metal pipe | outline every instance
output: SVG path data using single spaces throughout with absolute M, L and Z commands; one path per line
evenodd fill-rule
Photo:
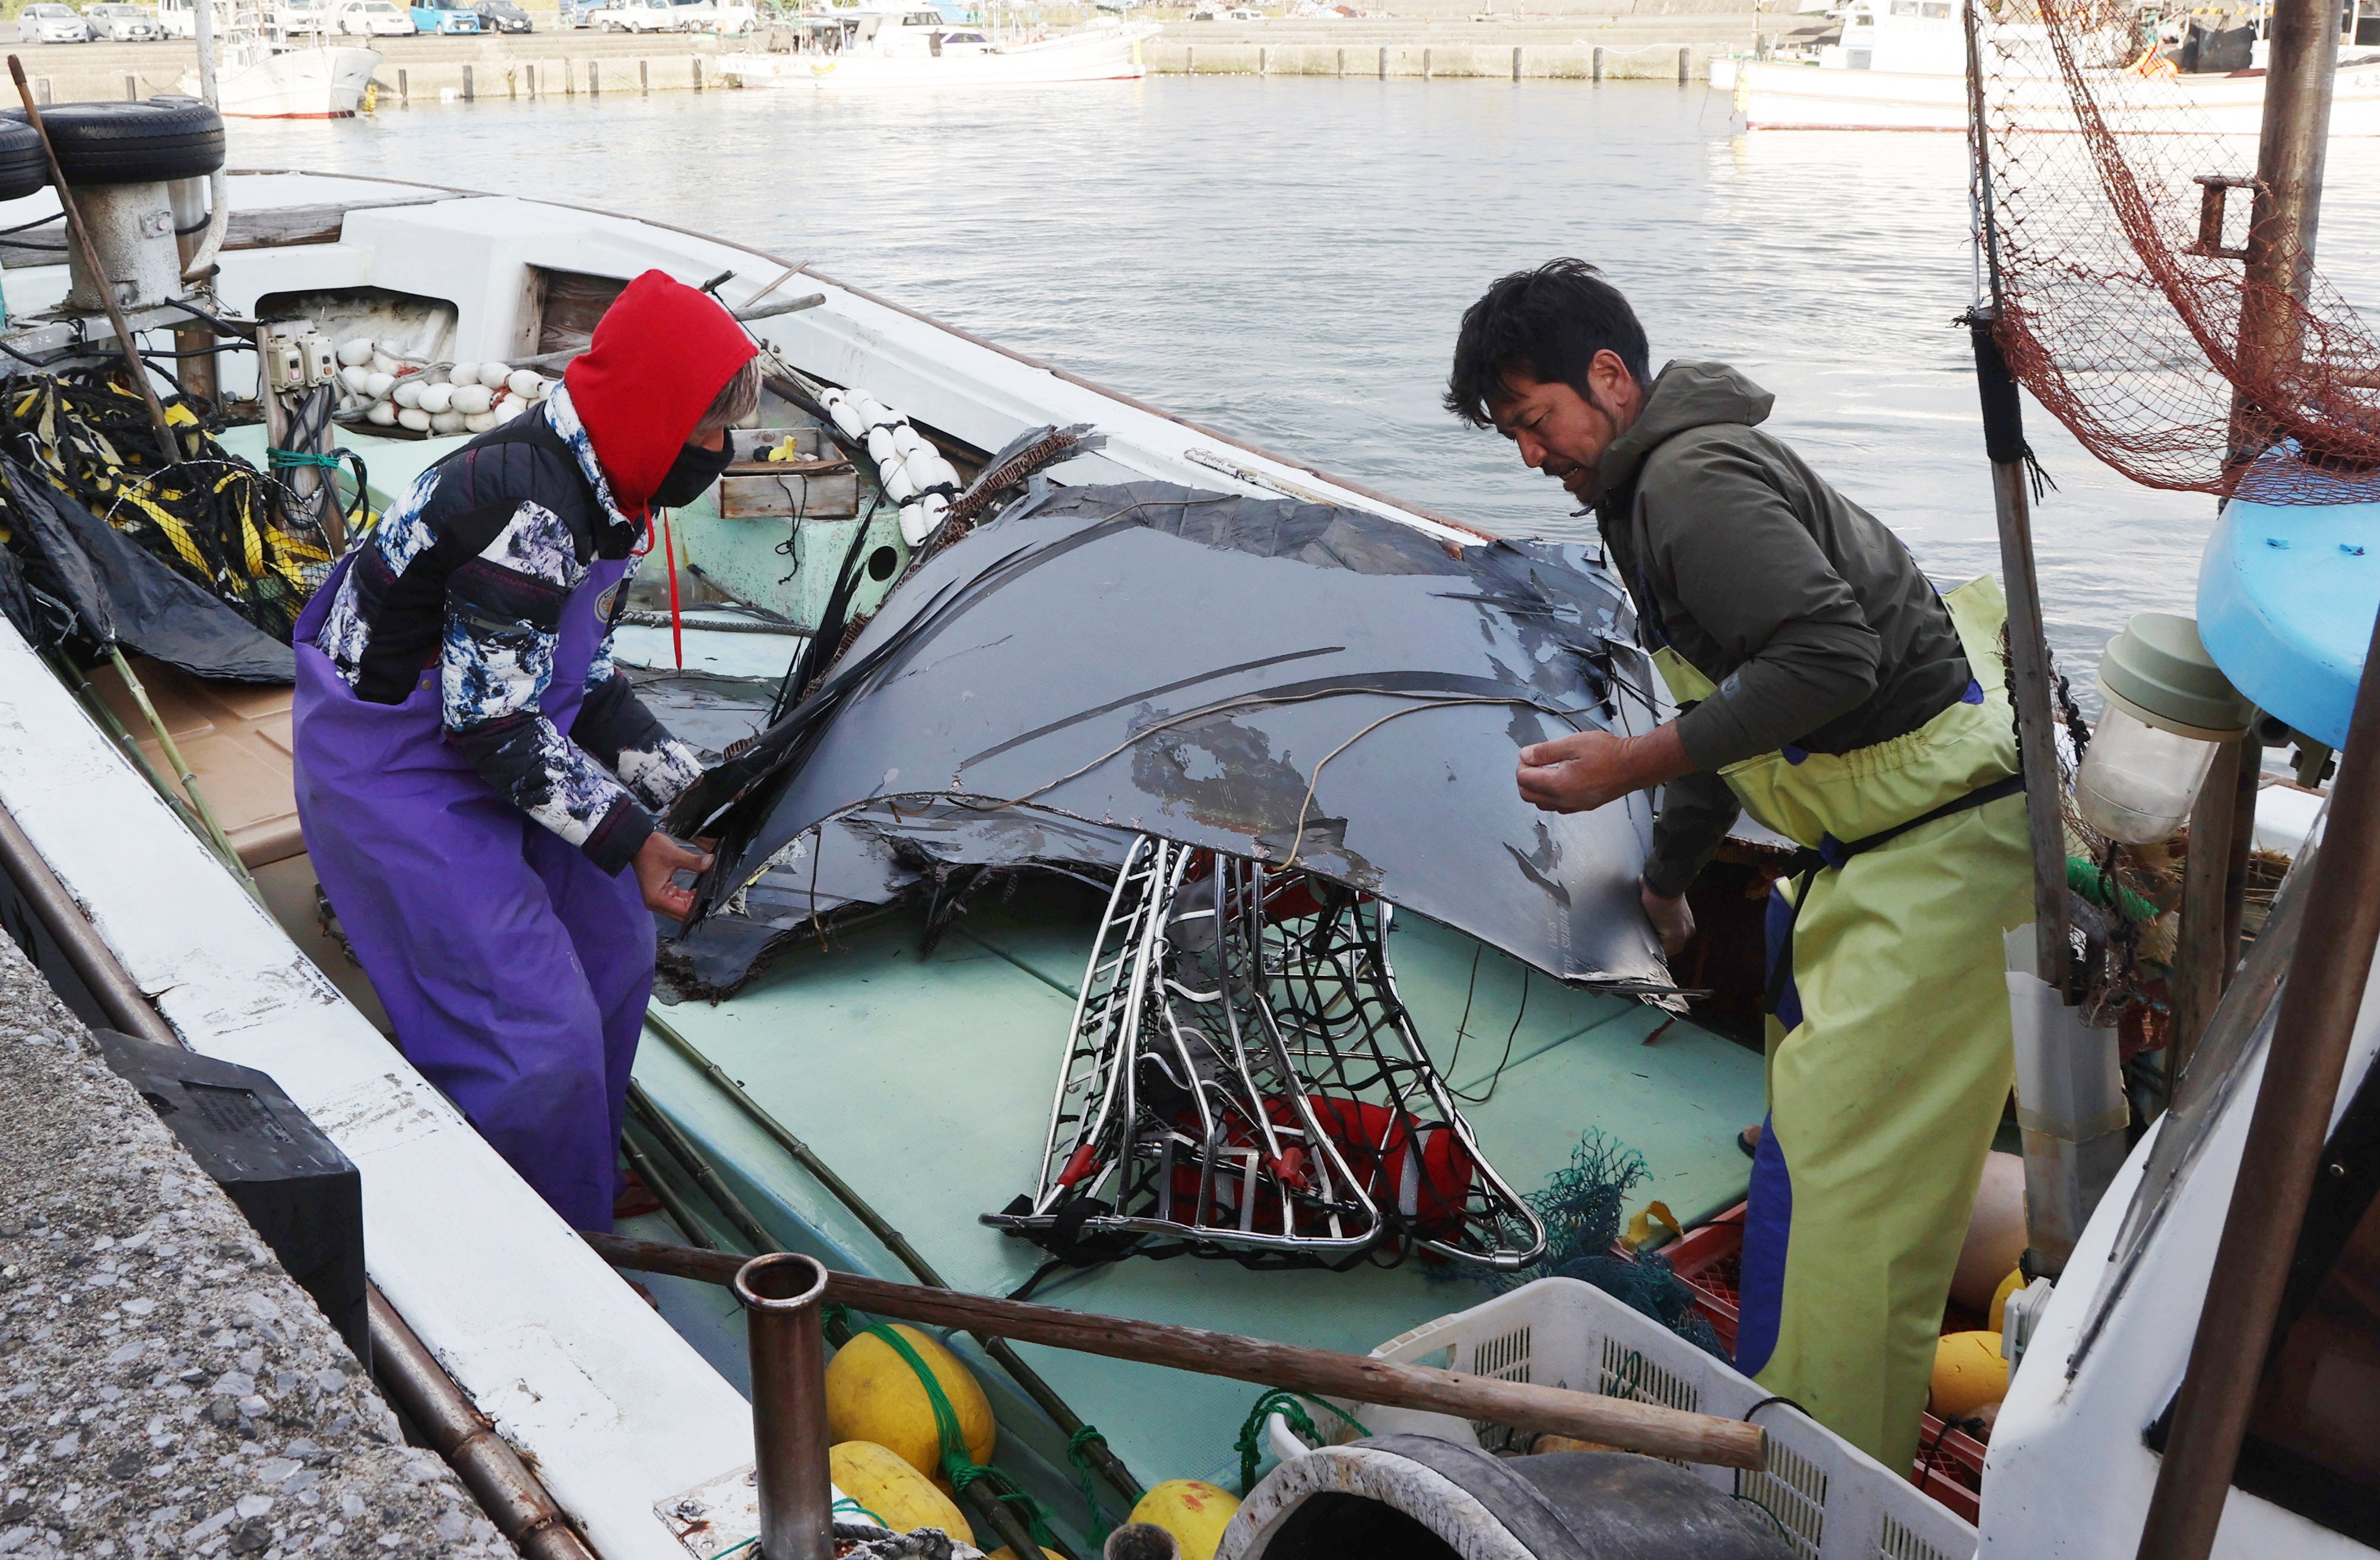
M 426 1433 L 501 1530 L 531 1560 L 596 1560 L 592 1551 L 569 1525 L 565 1515 L 513 1448 L 464 1394 L 377 1288 L 368 1285 L 367 1298 L 374 1370 L 398 1406 Z
M 2034 865 L 2037 967 L 2043 979 L 2062 991 L 2070 984 L 2071 949 L 2069 943 L 2062 777 L 2058 761 L 2044 623 L 2031 531 L 2026 472 L 2021 461 L 1994 463 L 1993 482 L 2009 606 L 2008 621 L 2018 731 L 2022 740 L 2030 837 Z
M 928 1287 L 943 1289 L 953 1288 L 912 1243 L 797 1135 L 785 1127 L 700 1049 L 660 1016 L 648 1012 L 645 1022 L 734 1103 L 809 1175 L 849 1210 L 879 1242 Z M 1045 1380 L 1006 1340 L 978 1332 L 970 1335 L 1070 1440 L 1087 1429 L 1085 1422 Z M 1100 1436 L 1094 1434 L 1083 1442 L 1085 1454 L 1129 1507 L 1138 1502 L 1146 1490 Z
M 29 123 L 40 139 L 47 170 L 65 215 L 74 248 L 98 293 L 134 388 L 143 397 L 165 466 L 176 466 L 182 457 L 178 442 L 147 371 L 112 283 L 100 263 L 73 190 L 64 175 L 20 58 L 11 54 L 7 62 Z
M 2293 387 L 2302 347 L 2303 309 L 2311 291 L 2341 18 L 2338 0 L 2273 0 L 2254 199 L 2247 238 L 2239 343 L 2239 361 L 2246 378 L 2277 387 Z M 2250 459 L 2272 442 L 2271 421 L 2247 394 L 2235 395 L 2232 438 L 2233 460 Z
M 2138 1552 L 2143 1560 L 2204 1560 L 2211 1550 L 2267 1354 L 2380 934 L 2380 622 L 2375 624 L 2331 798 L 2329 820 L 2305 890 L 2306 905 L 2188 1365 Z
M 0 868 L 11 877 L 83 984 L 92 993 L 115 1028 L 141 1039 L 179 1047 L 183 1040 L 150 1003 L 4 804 L 0 804 Z
M 220 108 L 217 75 L 217 59 L 214 42 L 212 0 L 193 0 L 193 35 L 197 64 L 197 75 L 202 103 L 212 108 Z
M 206 185 L 198 177 L 172 181 L 168 187 L 183 280 L 190 279 L 192 260 L 205 246 L 207 231 L 214 225 L 216 216 L 206 205 Z M 212 332 L 195 327 L 175 331 L 176 350 L 192 355 L 177 359 L 176 377 L 184 395 L 213 405 L 218 401 L 220 386 L 215 355 L 205 350 L 215 345 Z
M 930 1328 L 986 1330 L 1034 1344 L 1263 1385 L 1389 1407 L 1413 1408 L 1590 1440 L 1608 1446 L 1699 1463 L 1757 1469 L 1767 1467 L 1767 1443 L 1756 1425 L 1650 1403 L 1559 1387 L 1479 1376 L 1174 1324 L 906 1285 L 847 1273 L 827 1274 L 827 1298 L 851 1308 Z M 669 1274 L 722 1286 L 732 1282 L 744 1264 L 715 1253 L 583 1232 L 581 1238 L 614 1267 Z
M 824 1376 L 825 1356 L 820 1314 L 828 1283 L 826 1268 L 813 1258 L 795 1253 L 774 1252 L 754 1257 L 740 1267 L 732 1285 L 747 1318 L 759 1517 L 759 1552 L 764 1560 L 831 1560 L 833 1550 Z

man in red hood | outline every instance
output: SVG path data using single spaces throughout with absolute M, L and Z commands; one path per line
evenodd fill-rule
M 691 900 L 670 877 L 710 860 L 659 830 L 655 817 L 699 772 L 698 757 L 642 707 L 608 653 L 616 599 L 648 543 L 648 511 L 691 502 L 728 461 L 726 431 L 758 406 L 758 345 L 715 299 L 651 271 L 626 287 L 549 399 L 441 459 L 355 545 L 297 625 L 296 771 L 298 815 L 319 878 L 409 1058 L 575 1228 L 609 1229 L 625 1091 L 653 978 L 656 911 L 682 918 Z

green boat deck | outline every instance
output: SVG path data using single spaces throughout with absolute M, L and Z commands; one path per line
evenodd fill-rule
M 1000 904 L 987 895 L 922 959 L 922 913 L 904 913 L 779 953 L 730 1001 L 682 1003 L 657 1010 L 850 1183 L 957 1288 L 1004 1295 L 1032 1276 L 1044 1253 L 977 1222 L 1034 1185 L 1059 1056 L 1100 906 L 1087 891 L 1048 878 Z M 1690 1225 L 1742 1199 L 1750 1169 L 1733 1139 L 1764 1111 L 1762 1059 L 1748 1049 L 1637 1001 L 1570 990 L 1449 929 L 1402 914 L 1389 943 L 1401 990 L 1425 1043 L 1455 1089 L 1486 1157 L 1518 1193 L 1538 1191 L 1590 1130 L 1643 1155 L 1649 1171 L 1628 1211 L 1660 1200 Z M 1137 1258 L 1050 1278 L 1034 1298 L 1075 1309 L 1188 1324 L 1361 1354 L 1402 1332 L 1489 1297 L 1470 1268 L 1416 1261 L 1346 1271 L 1251 1271 L 1228 1261 Z M 846 1269 L 908 1282 L 914 1276 L 727 1096 L 667 1043 L 649 1034 L 635 1069 L 641 1084 L 780 1243 Z M 1145 1483 L 1184 1476 L 1235 1482 L 1235 1439 L 1257 1387 L 1023 1345 L 1020 1351 Z M 1065 1461 L 1065 1439 L 968 1340 L 951 1339 L 991 1395 L 1003 1429 L 995 1462 L 1043 1503 L 1063 1533 L 1080 1535 L 1083 1496 Z M 674 707 L 668 687 L 646 695 L 707 746 L 720 746 L 756 721 L 793 646 L 778 636 L 706 634 L 688 624 L 684 665 L 718 680 L 693 701 L 707 706 L 741 690 L 759 701 L 747 720 Z M 674 1324 L 730 1380 L 749 1388 L 741 1319 L 726 1289 L 654 1276 L 645 1280 Z M 365 457 L 376 508 L 465 437 L 389 441 L 342 429 L 338 441 Z M 725 571 L 746 550 L 772 549 L 780 524 L 722 523 L 707 499 L 677 514 L 681 550 Z M 678 653 L 667 628 L 621 628 L 614 644 L 621 661 L 667 669 Z M 686 1238 L 666 1216 L 625 1220 L 620 1232 L 671 1242 Z M 263 429 L 239 428 L 224 443 L 261 465 Z M 698 1233 L 726 1250 L 744 1245 L 722 1222 Z M 710 1206 L 689 1183 L 673 1186 L 705 1222 Z
M 923 918 L 903 914 L 781 953 L 733 999 L 656 1010 L 864 1195 L 957 1288 L 997 1295 L 1026 1283 L 1044 1253 L 977 1222 L 1031 1187 L 1045 1134 L 1056 1065 L 1099 909 L 1087 893 L 1053 882 L 1002 904 L 978 902 L 927 959 L 918 957 Z M 1570 990 L 1456 933 L 1410 915 L 1399 917 L 1390 945 L 1402 996 L 1450 1082 L 1478 1103 L 1463 1107 L 1490 1163 L 1523 1194 L 1540 1189 L 1589 1129 L 1642 1154 L 1651 1174 L 1631 1197 L 1631 1212 L 1658 1199 L 1689 1223 L 1742 1200 L 1749 1170 L 1733 1137 L 1763 1112 L 1762 1060 L 1745 1048 L 1636 1001 Z M 1085 1311 L 1200 1326 L 1356 1353 L 1490 1294 L 1463 1266 L 1416 1262 L 1346 1271 L 1250 1271 L 1228 1261 L 1137 1258 L 1050 1278 L 1034 1298 Z M 904 1281 L 912 1276 L 726 1095 L 663 1040 L 649 1035 L 635 1070 L 644 1087 L 784 1244 L 843 1266 Z M 1237 1384 L 1026 1346 L 1021 1350 L 1145 1483 L 1182 1476 L 1233 1482 L 1233 1439 L 1257 1390 Z M 1064 1442 L 968 1348 L 1004 1424 L 1001 1463 L 1074 1527 L 1082 1499 L 1059 1481 Z M 725 1290 L 655 1279 L 666 1312 L 734 1380 L 746 1381 L 739 1322 Z M 658 1215 L 623 1232 L 676 1238 Z M 1459 1057 L 1451 1041 L 1469 1009 Z

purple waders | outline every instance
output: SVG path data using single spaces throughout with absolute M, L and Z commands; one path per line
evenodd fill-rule
M 359 701 L 312 640 L 337 588 L 334 575 L 297 624 L 295 792 L 305 840 L 322 887 L 393 1022 L 403 1054 L 460 1108 L 483 1137 L 576 1229 L 610 1229 L 625 1094 L 652 983 L 657 933 L 631 871 L 607 877 L 581 853 L 493 792 L 443 736 L 439 668 L 430 666 L 402 706 Z M 570 732 L 600 635 L 597 599 L 633 569 L 633 561 L 596 561 L 565 605 L 542 713 L 560 732 Z

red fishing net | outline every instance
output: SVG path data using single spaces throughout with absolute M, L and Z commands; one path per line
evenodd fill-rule
M 2251 286 L 2246 280 L 2265 78 L 2248 66 L 2254 28 L 2169 22 L 2162 38 L 2133 0 L 1978 0 L 1972 87 L 1980 133 L 1975 191 L 2000 345 L 2017 379 L 2096 456 L 2144 486 L 2240 495 L 2270 502 L 2332 502 L 2380 494 L 2380 344 L 2279 223 L 2252 236 L 2294 260 L 2304 286 Z M 2339 72 L 2334 125 L 2379 114 L 2362 80 L 2380 75 L 2377 64 Z M 2249 458 L 2277 446 L 2304 458 Z

